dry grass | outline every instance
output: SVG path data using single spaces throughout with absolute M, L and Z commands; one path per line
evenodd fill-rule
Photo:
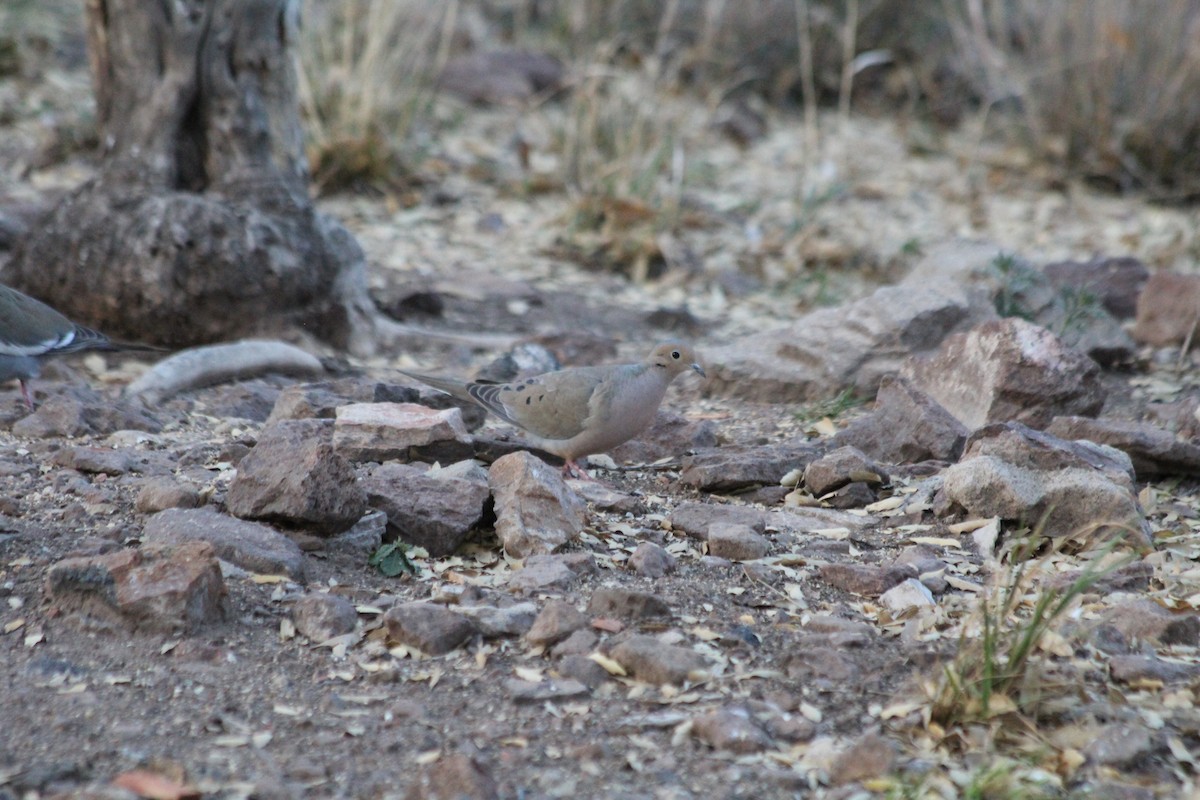
M 945 727 L 985 723 L 1005 717 L 1017 721 L 1016 729 L 1022 732 L 1043 701 L 1070 691 L 1048 676 L 1043 656 L 1071 648 L 1054 629 L 1094 584 L 1131 559 L 1115 554 L 1117 539 L 1100 549 L 1072 583 L 1057 588 L 1052 584 L 1054 552 L 1036 556 L 1037 550 L 1047 542 L 1039 529 L 1012 541 L 1001 558 L 1006 564 L 987 593 L 981 595 L 975 621 L 965 625 L 956 657 L 927 689 L 932 699 L 931 721 Z
M 1159 0 L 1151 8 L 1138 0 L 1066 0 L 1050 3 L 1039 0 L 944 0 L 961 57 L 960 69 L 984 100 L 984 110 L 1015 109 L 1018 113 L 999 115 L 1006 122 L 1018 121 L 1026 143 L 1050 159 L 1061 159 L 1070 171 L 1119 189 L 1145 187 L 1169 196 L 1193 196 L 1200 192 L 1200 108 L 1194 100 L 1200 93 L 1200 7 L 1192 0 Z
M 304 7 L 304 27 L 298 50 L 298 88 L 308 136 L 308 149 L 314 182 L 321 191 L 362 184 L 391 185 L 404 182 L 406 160 L 417 148 L 414 135 L 420 124 L 429 122 L 436 76 L 446 57 L 447 47 L 459 8 L 457 1 L 431 4 L 415 0 L 307 0 Z

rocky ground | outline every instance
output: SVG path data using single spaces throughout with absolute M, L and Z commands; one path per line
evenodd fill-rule
M 121 390 L 151 365 L 125 356 L 90 356 L 48 369 L 30 415 L 12 385 L 0 398 L 0 797 L 551 797 L 1194 797 L 1200 736 L 1200 582 L 1196 477 L 1200 470 L 1194 355 L 1196 213 L 1094 194 L 963 133 L 918 152 L 912 131 L 883 120 L 856 119 L 821 156 L 805 155 L 794 119 L 745 149 L 707 133 L 700 149 L 712 177 L 688 195 L 704 222 L 656 240 L 664 273 L 649 283 L 594 269 L 562 234 L 571 203 L 565 193 L 519 194 L 497 175 L 516 168 L 510 112 L 477 112 L 448 135 L 436 187 L 412 202 L 340 197 L 323 205 L 361 239 L 379 304 L 412 328 L 407 348 L 364 363 L 325 351 L 320 369 L 137 398 Z M 520 438 L 401 376 L 396 366 L 499 376 L 548 365 L 631 359 L 668 336 L 697 342 L 711 378 L 678 380 L 650 434 L 592 463 L 597 483 L 570 482 L 514 445 Z M 3 178 L 8 217 L 89 174 L 86 161 L 40 170 L 31 156 Z M 984 643 L 998 651 L 999 676 L 981 669 Z M 520 125 L 537 150 L 537 119 Z M 419 550 L 379 549 L 398 538 Z

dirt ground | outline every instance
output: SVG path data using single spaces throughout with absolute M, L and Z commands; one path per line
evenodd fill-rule
M 416 577 L 387 578 L 360 558 L 310 552 L 308 590 L 329 590 L 357 603 L 365 637 L 349 646 L 319 646 L 287 632 L 290 603 L 305 587 L 235 574 L 227 578 L 234 614 L 190 637 L 84 628 L 57 614 L 42 592 L 48 567 L 66 556 L 137 543 L 145 517 L 133 508 L 145 476 L 132 472 L 112 478 L 59 466 L 54 456 L 72 444 L 112 445 L 108 437 L 21 439 L 8 430 L 25 412 L 14 384 L 0 389 L 0 798 L 123 797 L 110 781 L 137 767 L 174 777 L 207 797 L 444 797 L 416 783 L 463 752 L 496 781 L 499 797 L 756 798 L 812 796 L 1069 796 L 1085 780 L 1127 797 L 1196 796 L 1196 678 L 1180 686 L 1114 686 L 1094 650 L 1081 643 L 1057 665 L 1075 682 L 1078 714 L 1061 713 L 1013 747 L 1000 721 L 954 740 L 906 723 L 897 704 L 922 705 L 913 679 L 938 675 L 976 601 L 972 592 L 952 589 L 939 598 L 938 618 L 915 637 L 868 600 L 817 580 L 816 566 L 826 561 L 885 563 L 916 536 L 881 515 L 853 538 L 771 533 L 771 556 L 758 566 L 707 558 L 700 542 L 663 527 L 672 509 L 700 494 L 678 483 L 678 469 L 596 470 L 601 481 L 641 499 L 633 513 L 589 511 L 587 531 L 570 550 L 591 553 L 599 568 L 564 590 L 532 595 L 540 607 L 553 595 L 582 608 L 596 587 L 619 586 L 652 592 L 669 604 L 671 617 L 633 624 L 700 651 L 713 663 L 711 679 L 671 690 L 617 678 L 569 699 L 515 697 L 511 678 L 554 674 L 556 662 L 516 638 L 477 641 L 442 658 L 396 657 L 371 635 L 382 608 L 467 584 L 502 596 L 515 567 L 485 530 L 455 558 L 425 561 Z M 506 340 L 567 330 L 614 341 L 630 359 L 661 337 L 690 337 L 702 350 L 793 319 L 809 307 L 845 302 L 902 273 L 926 244 L 956 237 L 986 238 L 1035 261 L 1132 254 L 1153 267 L 1194 271 L 1199 226 L 1195 210 L 1156 207 L 1063 184 L 1016 154 L 957 133 L 918 153 L 910 129 L 881 119 L 853 119 L 816 159 L 803 154 L 798 120 L 773 117 L 770 136 L 744 150 L 713 135 L 697 136 L 697 149 L 712 175 L 692 198 L 711 222 L 670 242 L 686 252 L 657 282 L 636 283 L 562 257 L 566 193 L 520 196 L 478 177 L 472 166 L 516 158 L 503 146 L 519 121 L 513 112 L 474 111 L 439 144 L 446 163 L 437 192 L 406 208 L 386 198 L 334 197 L 321 204 L 356 234 L 369 257 L 371 285 L 382 299 L 429 291 L 445 303 L 441 315 L 413 312 L 414 335 L 403 350 L 361 363 L 330 352 L 342 375 L 396 381 L 395 366 L 464 373 L 491 360 Z M 178 463 L 176 474 L 220 507 L 233 472 L 220 452 L 254 439 L 286 379 L 270 377 L 187 393 L 151 411 L 165 427 L 136 445 Z M 819 434 L 802 408 L 707 398 L 699 384 L 684 380 L 668 395 L 667 408 L 717 423 L 721 444 L 779 443 Z M 1144 596 L 1186 598 L 1196 594 L 1195 486 L 1175 482 L 1151 488 L 1153 525 L 1172 534 Z M 86 158 L 39 170 L 21 120 L 9 126 L 0 196 L 9 206 L 49 197 L 90 174 Z M 38 386 L 45 398 L 89 384 L 111 398 L 143 367 L 130 358 L 89 356 L 55 368 Z M 846 670 L 815 681 L 796 676 L 795 655 L 812 645 L 812 622 L 830 616 L 867 635 L 843 653 Z M 695 733 L 698 718 L 711 711 L 742 708 L 769 721 L 774 736 L 762 750 L 716 748 Z M 1143 370 L 1108 377 L 1124 413 L 1138 417 L 1154 401 L 1180 399 L 1195 388 L 1172 372 L 1152 386 Z M 1101 724 L 1116 722 L 1153 733 L 1155 743 L 1098 768 L 1072 762 Z M 857 782 L 837 756 L 865 733 L 882 730 L 893 744 L 861 758 L 888 758 L 883 770 Z M 678 570 L 655 580 L 623 567 L 634 546 L 649 539 L 678 557 Z M 939 553 L 963 579 L 981 580 L 979 558 L 947 545 Z M 817 185 L 838 190 L 799 221 L 798 197 Z M 1179 663 L 1196 664 L 1196 648 L 1177 646 L 1165 654 Z M 1098 613 L 1111 598 L 1089 597 L 1080 614 Z M 920 536 L 950 536 L 932 520 Z M 523 130 L 537 142 L 537 121 L 523 120 Z

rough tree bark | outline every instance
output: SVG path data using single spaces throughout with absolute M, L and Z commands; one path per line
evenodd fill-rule
M 330 344 L 364 354 L 374 349 L 377 316 L 366 294 L 364 256 L 352 236 L 338 223 L 316 212 L 309 198 L 292 54 L 298 22 L 299 0 L 86 0 L 89 46 L 103 156 L 101 174 L 68 197 L 26 238 L 5 271 L 5 280 L 114 335 L 171 345 L 196 344 L 297 326 Z

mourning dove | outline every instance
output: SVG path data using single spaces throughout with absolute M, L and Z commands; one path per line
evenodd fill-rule
M 641 363 L 568 368 L 509 383 L 478 381 L 468 382 L 403 371 L 407 375 L 454 396 L 477 404 L 504 420 L 526 431 L 532 446 L 565 459 L 564 472 L 587 477 L 575 459 L 611 449 L 635 437 L 652 423 L 668 386 L 678 374 L 691 370 L 706 376 L 691 347 L 677 343 L 665 343 L 655 347 Z
M 51 356 L 85 350 L 116 350 L 120 349 L 155 350 L 159 348 L 113 342 L 105 335 L 89 328 L 77 325 L 44 303 L 8 287 L 0 285 L 0 381 L 18 379 L 22 396 L 31 411 L 34 407 L 27 381 L 38 376 L 42 359 Z

